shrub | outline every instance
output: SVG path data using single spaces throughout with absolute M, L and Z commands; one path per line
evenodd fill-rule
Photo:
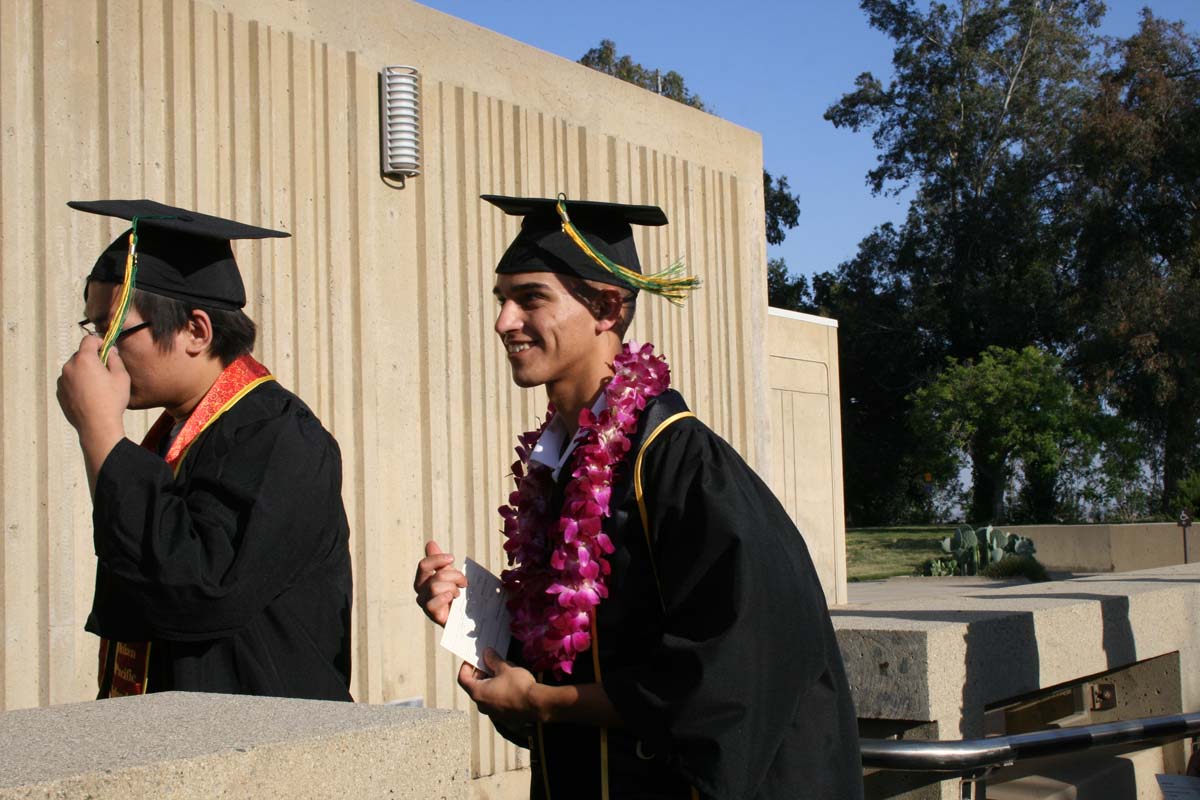
M 921 566 L 918 571 L 918 575 L 935 577 L 952 576 L 958 574 L 958 565 L 953 555 L 939 558 L 926 560 Z
M 1194 518 L 1200 515 L 1200 469 L 1195 469 L 1187 473 L 1178 483 L 1176 493 L 1172 496 L 1170 513 L 1177 515 L 1181 510 L 1185 510 Z
M 1017 577 L 1024 577 L 1033 582 L 1040 582 L 1049 580 L 1045 567 L 1032 556 L 1010 554 L 1000 560 L 990 563 L 979 573 L 983 576 L 994 579 L 1003 579 Z

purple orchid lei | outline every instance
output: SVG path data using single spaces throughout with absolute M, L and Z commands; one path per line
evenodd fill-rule
M 553 670 L 557 675 L 571 674 L 576 656 L 591 647 L 591 623 L 597 606 L 608 594 L 606 580 L 611 568 L 605 557 L 615 550 L 602 528 L 602 520 L 609 516 L 614 471 L 630 450 L 629 435 L 634 432 L 647 400 L 664 392 L 670 386 L 670 371 L 664 359 L 653 354 L 653 345 L 629 342 L 613 362 L 614 375 L 605 388 L 607 407 L 597 417 L 587 408 L 579 412 L 579 442 L 571 457 L 572 479 L 566 489 L 561 515 L 556 520 L 549 506 L 555 484 L 549 467 L 528 461 L 533 448 L 555 413 L 552 404 L 540 428 L 520 435 L 512 470 L 516 485 L 507 505 L 499 507 L 510 568 L 500 574 L 508 593 L 513 635 L 523 643 L 522 654 L 532 670 Z

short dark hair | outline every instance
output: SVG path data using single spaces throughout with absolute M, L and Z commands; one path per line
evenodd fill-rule
M 151 335 L 158 348 L 165 352 L 173 349 L 174 343 L 173 335 L 187 326 L 191 313 L 195 310 L 204 311 L 211 320 L 213 332 L 210 353 L 221 361 L 223 366 L 227 366 L 239 357 L 252 351 L 256 340 L 256 324 L 240 309 L 218 309 L 190 303 L 135 288 L 133 304 L 144 321 L 149 322 Z
M 596 319 L 603 319 L 613 314 L 616 310 L 613 306 L 613 295 L 617 294 L 620 299 L 619 315 L 613 330 L 622 341 L 632 321 L 636 308 L 637 293 L 633 290 L 595 281 L 591 281 L 573 276 L 559 275 L 567 291 L 584 305 Z

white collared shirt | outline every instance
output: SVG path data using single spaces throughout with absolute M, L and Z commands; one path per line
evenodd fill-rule
M 551 468 L 553 479 L 557 481 L 560 471 L 567 462 L 581 438 L 579 429 L 564 449 L 563 445 L 568 433 L 562 414 L 556 413 L 537 441 L 530 455 L 530 460 Z M 590 410 L 596 417 L 607 408 L 606 394 L 602 391 Z

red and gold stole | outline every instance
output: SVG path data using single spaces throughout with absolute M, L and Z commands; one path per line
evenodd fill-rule
M 264 366 L 248 355 L 243 355 L 225 368 L 189 417 L 164 458 L 176 475 L 190 447 L 203 432 L 223 414 L 259 385 L 275 379 Z M 99 683 L 102 691 L 105 685 L 106 672 L 110 674 L 108 698 L 141 694 L 147 691 L 151 642 L 118 642 L 102 638 L 99 651 Z M 175 420 L 165 411 L 142 440 L 141 446 L 157 453 L 161 443 L 175 425 Z

